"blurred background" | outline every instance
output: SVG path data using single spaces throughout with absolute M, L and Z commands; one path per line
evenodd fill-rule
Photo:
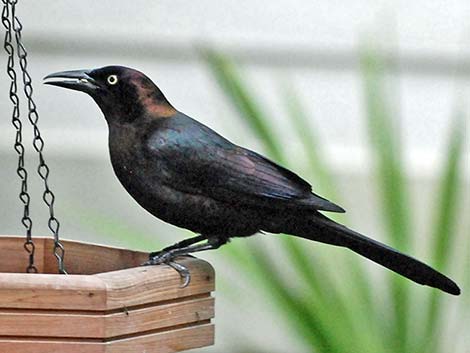
M 113 174 L 107 151 L 107 127 L 96 104 L 83 94 L 41 85 L 42 77 L 51 72 L 116 64 L 138 68 L 153 79 L 176 108 L 205 123 L 234 142 L 270 156 L 311 182 L 316 192 L 345 207 L 348 213 L 336 219 L 355 229 L 394 246 L 444 271 L 462 287 L 463 295 L 454 297 L 411 283 L 346 250 L 279 236 L 259 236 L 235 241 L 218 252 L 199 254 L 217 270 L 216 345 L 196 352 L 470 352 L 470 173 L 468 131 L 470 72 L 470 3 L 466 1 L 308 1 L 304 0 L 252 1 L 79 1 L 23 0 L 17 8 L 24 27 L 23 38 L 29 53 L 29 69 L 34 81 L 34 94 L 40 115 L 40 127 L 46 144 L 45 155 L 51 169 L 50 184 L 56 195 L 56 212 L 61 224 L 61 237 L 152 251 L 192 235 L 158 220 L 139 207 L 123 189 Z M 0 234 L 23 234 L 15 153 L 8 79 L 5 73 L 0 80 L 0 192 Z M 38 158 L 32 153 L 30 126 L 25 122 L 35 235 L 47 236 L 47 212 L 40 199 L 41 185 L 34 170 Z M 2 50 L 1 61 L 6 67 L 6 55 Z

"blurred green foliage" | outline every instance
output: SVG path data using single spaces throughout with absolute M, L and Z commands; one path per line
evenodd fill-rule
M 370 282 L 370 276 L 365 272 L 363 259 L 348 252 L 335 250 L 333 259 L 326 247 L 319 249 L 307 241 L 281 236 L 283 266 L 288 267 L 301 282 L 293 287 L 290 276 L 283 276 L 278 270 L 278 259 L 257 242 L 235 241 L 221 250 L 226 256 L 252 284 L 253 290 L 251 294 L 270 299 L 270 303 L 277 309 L 286 327 L 302 341 L 310 352 L 329 352 L 336 353 L 419 352 L 434 353 L 455 351 L 448 342 L 456 342 L 467 313 L 470 281 L 464 284 L 463 291 L 465 298 L 454 298 L 431 288 L 419 288 L 413 283 L 393 273 L 387 273 L 387 288 L 385 298 L 376 299 L 377 290 Z M 392 116 L 392 105 L 385 89 L 386 66 L 379 54 L 365 50 L 361 55 L 361 70 L 367 114 L 368 133 L 380 198 L 381 216 L 389 244 L 412 254 L 413 212 L 410 206 L 402 156 L 399 128 Z M 429 224 L 431 265 L 447 273 L 451 260 L 462 268 L 469 267 L 470 243 L 466 245 L 466 252 L 456 252 L 455 239 L 458 209 L 462 196 L 459 181 L 465 136 L 464 115 L 459 109 L 453 118 L 446 155 L 446 162 L 443 166 L 438 189 L 435 193 L 434 212 Z M 210 50 L 201 50 L 202 56 L 228 100 L 262 143 L 265 152 L 273 159 L 289 167 L 290 160 L 283 155 L 281 144 L 276 139 L 270 119 L 237 68 L 227 57 Z M 283 84 L 280 98 L 288 113 L 288 117 L 309 162 L 309 180 L 315 180 L 315 191 L 341 204 L 340 196 L 334 185 L 334 179 L 322 156 L 321 144 L 297 95 L 288 85 Z M 138 244 L 141 249 L 143 240 L 152 250 L 156 245 L 154 238 L 150 239 L 126 226 L 121 225 L 122 221 L 105 219 L 88 214 L 87 221 L 104 236 L 120 237 L 121 243 L 133 247 Z M 444 325 L 448 324 L 449 299 L 458 300 L 461 308 L 455 318 L 457 330 L 453 331 L 454 337 L 446 337 L 442 334 Z M 347 281 L 337 281 L 333 273 L 339 268 Z M 335 218 L 347 223 L 347 216 L 340 215 Z M 246 348 L 243 352 L 264 350 Z

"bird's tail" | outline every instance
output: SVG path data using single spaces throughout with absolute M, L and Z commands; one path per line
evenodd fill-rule
M 289 233 L 296 236 L 329 244 L 348 248 L 357 253 L 417 283 L 437 288 L 454 295 L 460 295 L 460 290 L 456 283 L 449 278 L 427 265 L 388 246 L 356 232 L 342 225 L 337 223 L 318 213 L 313 219 L 305 219 L 299 225 L 299 222 L 291 222 L 289 226 L 291 228 Z

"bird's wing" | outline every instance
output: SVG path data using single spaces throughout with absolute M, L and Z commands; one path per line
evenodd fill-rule
M 164 170 L 162 178 L 166 172 L 166 182 L 174 188 L 186 192 L 203 194 L 215 199 L 227 202 L 235 202 L 240 204 L 255 205 L 263 203 L 269 207 L 283 207 L 287 205 L 335 212 L 345 212 L 342 208 L 319 196 L 312 193 L 310 184 L 292 172 L 254 152 L 234 145 L 213 131 L 192 119 L 181 126 L 172 126 L 168 128 L 158 130 L 149 140 L 150 149 L 160 161 L 164 161 Z
M 313 209 L 338 212 L 345 212 L 342 208 L 319 196 L 312 193 L 311 189 L 311 185 L 294 173 L 283 167 L 252 151 L 237 147 L 236 148 L 227 150 L 218 150 L 217 166 L 215 168 L 223 177 L 218 180 L 217 188 L 226 188 L 231 190 L 246 197 L 263 198 L 270 202 L 277 201 L 281 204 L 289 203 L 296 206 L 308 207 Z

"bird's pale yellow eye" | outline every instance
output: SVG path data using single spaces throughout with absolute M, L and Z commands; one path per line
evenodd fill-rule
M 117 84 L 118 80 L 117 76 L 115 75 L 110 75 L 109 77 L 108 75 L 107 81 L 110 85 L 114 85 Z

